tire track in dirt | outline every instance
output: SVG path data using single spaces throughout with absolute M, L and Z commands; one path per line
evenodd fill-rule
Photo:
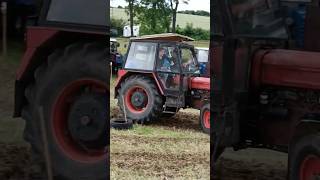
M 129 137 L 132 138 L 131 142 L 132 144 L 132 141 L 138 142 L 142 144 L 145 143 L 149 143 L 151 142 L 157 144 L 155 143 L 163 142 L 167 142 L 169 141 L 173 143 L 180 142 L 200 142 L 205 144 L 206 143 L 210 143 L 210 139 L 208 138 L 181 138 L 163 137 L 149 137 L 133 135 L 133 136 Z M 128 136 L 126 135 L 115 135 L 117 136 L 112 136 L 112 140 L 115 141 L 124 141 L 128 139 Z
M 283 168 L 279 168 L 276 166 L 268 165 L 262 162 L 252 162 L 240 161 L 232 159 L 225 158 L 221 158 L 218 163 L 215 169 L 216 174 L 214 174 L 216 179 L 219 180 L 271 180 L 269 179 L 276 180 L 285 180 L 286 178 L 286 170 Z
M 186 109 L 179 112 L 174 116 L 169 118 L 161 118 L 158 120 L 151 123 L 150 122 L 150 126 L 160 126 L 166 129 L 170 129 L 170 130 L 174 129 L 189 130 L 193 130 L 201 132 L 201 127 L 200 129 L 199 121 L 200 111 L 190 109 Z M 113 107 L 111 108 L 110 117 L 113 118 L 123 118 L 123 114 L 122 113 L 118 107 Z
M 119 168 L 129 170 L 133 172 L 142 171 L 144 172 L 145 176 L 149 176 L 156 177 L 163 176 L 171 178 L 175 177 L 183 172 L 183 169 L 190 169 L 197 168 L 198 165 L 203 167 L 207 166 L 207 174 L 209 174 L 209 158 L 201 154 L 175 154 L 165 153 L 143 152 L 133 152 L 135 153 L 129 152 L 131 153 L 111 153 L 111 164 Z

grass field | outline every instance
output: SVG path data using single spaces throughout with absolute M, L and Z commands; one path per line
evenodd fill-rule
M 206 30 L 210 30 L 210 17 L 200 16 L 195 15 L 183 14 L 178 13 L 177 16 L 177 25 L 178 25 L 183 28 L 184 27 L 188 24 L 186 23 L 192 23 L 194 28 L 201 28 Z M 124 9 L 115 8 L 111 8 L 110 10 L 110 14 L 111 18 L 119 19 L 128 20 L 129 18 L 127 14 Z
M 121 131 L 111 130 L 111 179 L 199 179 L 209 179 L 210 171 L 210 137 L 201 132 L 198 124 L 199 110 L 183 110 L 171 119 L 162 119 L 147 126 L 137 125 L 131 130 L 127 131 Z M 111 87 L 110 93 L 111 117 L 117 117 L 121 116 L 120 110 L 117 106 L 117 101 L 112 98 L 114 94 L 113 88 L 115 81 L 113 78 L 110 85 Z

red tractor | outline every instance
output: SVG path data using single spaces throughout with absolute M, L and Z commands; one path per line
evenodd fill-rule
M 107 120 L 109 116 L 106 106 L 109 101 L 109 65 L 106 58 L 110 52 L 108 43 L 109 21 L 107 10 L 109 1 L 99 0 L 92 1 L 82 0 L 70 0 L 66 1 L 52 0 L 45 0 L 36 26 L 28 27 L 26 38 L 27 46 L 17 73 L 15 91 L 15 117 L 22 117 L 26 123 L 24 134 L 25 140 L 30 143 L 35 160 L 42 168 L 45 163 L 45 151 L 41 122 L 44 121 L 47 141 L 53 174 L 57 179 L 93 179 L 106 180 L 108 176 L 108 157 L 107 148 L 109 144 L 108 134 L 110 129 Z M 43 173 L 43 169 L 35 168 Z
M 118 77 L 115 88 L 115 98 L 118 98 L 118 102 L 120 107 L 128 119 L 144 123 L 156 120 L 161 116 L 171 116 L 178 112 L 180 108 L 191 108 L 200 109 L 200 125 L 204 132 L 210 133 L 210 78 L 200 77 L 199 65 L 197 60 L 195 51 L 193 46 L 186 42 L 194 39 L 176 34 L 167 34 L 149 35 L 131 39 L 127 55 L 124 64 L 123 69 L 119 70 Z
M 236 150 L 247 148 L 265 148 L 288 153 L 288 179 L 293 180 L 308 180 L 320 178 L 320 59 L 319 26 L 320 8 L 316 6 L 306 6 L 305 29 L 305 47 L 296 46 L 290 33 L 290 29 L 285 12 L 293 6 L 290 1 L 286 3 L 276 0 L 262 0 L 252 1 L 248 0 L 236 1 L 214 0 L 211 5 L 211 12 L 213 12 L 211 54 L 213 58 L 213 65 L 211 71 L 214 75 L 212 86 L 214 96 L 211 101 L 212 121 L 213 126 L 212 133 L 212 159 L 213 165 L 226 147 L 232 147 Z M 312 34 L 313 38 L 308 38 L 311 32 L 318 32 Z

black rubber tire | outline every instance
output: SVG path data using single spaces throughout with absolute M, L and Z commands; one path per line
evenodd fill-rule
M 296 139 L 290 146 L 289 149 L 288 171 L 288 179 L 291 180 L 299 180 L 300 172 L 300 168 L 303 161 L 308 155 L 312 155 L 316 156 L 320 159 L 320 133 L 316 134 L 307 135 L 301 138 Z M 317 173 L 320 174 L 320 172 Z
M 163 98 L 158 91 L 158 90 L 153 80 L 147 76 L 137 75 L 132 75 L 124 80 L 121 84 L 121 86 L 119 90 L 118 91 L 118 104 L 122 111 L 123 113 L 123 106 L 122 97 L 129 89 L 130 91 L 130 87 L 135 86 L 141 87 L 145 89 L 149 100 L 150 100 L 146 107 L 145 111 L 142 113 L 136 113 L 129 111 L 128 107 L 125 103 L 126 114 L 128 119 L 133 119 L 131 120 L 136 121 L 139 123 L 148 123 L 152 121 L 158 120 L 161 115 L 163 108 Z
M 204 105 L 200 110 L 200 116 L 199 121 L 200 127 L 204 133 L 209 134 L 210 134 L 210 128 L 206 128 L 204 124 L 204 119 L 203 115 L 204 117 L 204 112 L 208 110 L 210 111 L 210 104 L 208 103 Z
M 117 130 L 125 130 L 132 129 L 133 127 L 133 121 L 129 119 L 128 119 L 126 123 L 124 119 L 114 119 L 110 121 L 110 127 Z
M 51 121 L 51 117 L 53 102 L 66 84 L 75 80 L 83 78 L 90 78 L 98 80 L 107 84 L 108 80 L 107 73 L 107 65 L 106 58 L 109 51 L 104 44 L 90 43 L 76 43 L 68 46 L 62 50 L 55 50 L 41 66 L 37 68 L 34 74 L 35 82 L 29 85 L 26 89 L 25 94 L 29 104 L 23 108 L 22 117 L 26 122 L 24 134 L 24 139 L 32 145 L 33 156 L 37 158 L 39 165 L 43 167 L 44 161 L 42 137 L 40 128 L 41 120 L 39 116 L 38 108 L 42 106 L 44 115 L 45 126 L 47 130 L 47 134 L 49 147 L 49 152 L 51 156 L 53 174 L 55 179 L 70 180 L 86 179 L 99 180 L 103 180 L 109 177 L 107 170 L 109 160 L 107 154 L 104 159 L 93 163 L 85 163 L 73 160 L 65 155 L 57 143 L 57 142 L 53 136 Z M 109 131 L 107 131 L 105 136 L 108 136 Z
M 162 112 L 161 117 L 165 118 L 169 118 L 175 116 L 178 111 L 179 113 L 179 109 L 177 112 L 176 109 L 176 108 L 169 107 L 165 110 L 173 113 L 168 113 Z

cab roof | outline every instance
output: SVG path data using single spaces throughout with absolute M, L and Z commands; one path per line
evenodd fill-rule
M 159 34 L 147 35 L 138 37 L 130 38 L 130 40 L 148 40 L 165 41 L 180 42 L 184 42 L 193 41 L 195 40 L 190 37 L 174 33 L 162 33 L 164 34 Z

